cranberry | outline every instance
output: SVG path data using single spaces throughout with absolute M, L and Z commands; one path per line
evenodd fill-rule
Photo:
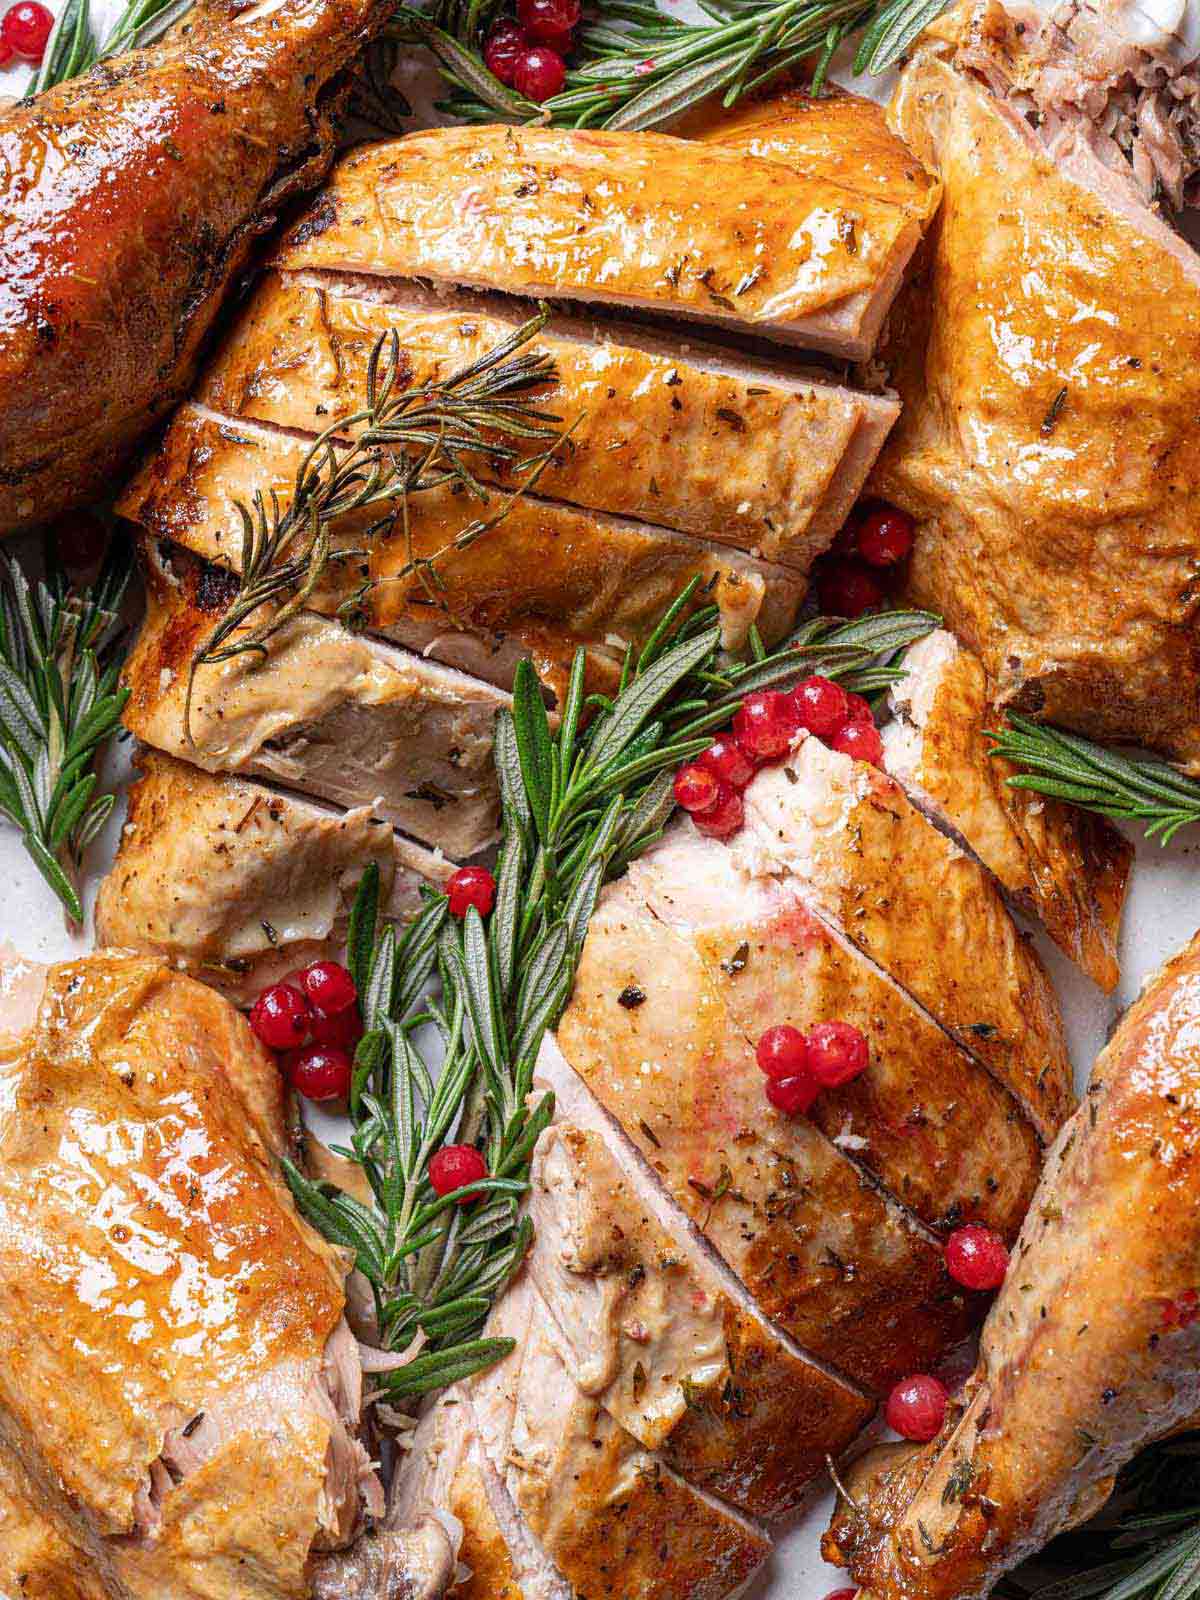
M 1005 1277 L 1009 1256 L 1003 1238 L 994 1230 L 980 1224 L 970 1224 L 954 1230 L 947 1241 L 945 1255 L 947 1270 L 956 1282 L 971 1290 L 993 1290 L 999 1287 Z
M 857 526 L 856 547 L 862 560 L 875 567 L 888 567 L 896 565 L 906 559 L 912 548 L 914 533 L 914 521 L 904 512 L 888 505 L 872 509 Z
M 483 57 L 488 70 L 501 82 L 508 86 L 513 85 L 517 63 L 530 44 L 524 29 L 512 19 L 503 19 L 495 25 L 484 44 Z
M 841 1021 L 817 1023 L 810 1031 L 808 1037 L 808 1055 L 810 1071 L 820 1086 L 826 1088 L 838 1087 L 851 1081 L 867 1069 L 869 1058 L 868 1043 L 863 1033 L 854 1025 Z
M 769 1078 L 795 1077 L 808 1074 L 808 1050 L 806 1036 L 794 1026 L 783 1024 L 768 1028 L 759 1038 L 756 1048 L 756 1061 L 761 1071 Z
M 351 973 L 342 965 L 331 960 L 311 964 L 299 973 L 299 984 L 309 1003 L 328 1018 L 355 1004 L 357 996 Z
M 733 718 L 733 732 L 737 742 L 749 756 L 767 760 L 782 756 L 788 749 L 799 726 L 795 703 L 789 695 L 775 691 L 761 691 L 747 695 Z
M 693 814 L 705 814 L 714 810 L 722 798 L 723 785 L 714 773 L 697 763 L 689 763 L 680 768 L 675 777 L 673 788 L 674 798 L 681 808 Z
M 531 40 L 556 46 L 564 36 L 570 36 L 581 20 L 581 0 L 517 0 L 517 11 L 519 20 Z
M 481 1153 L 471 1145 L 450 1145 L 443 1147 L 434 1154 L 429 1163 L 429 1176 L 432 1187 L 440 1197 L 487 1177 L 487 1166 Z M 469 1194 L 460 1197 L 459 1204 L 469 1204 L 477 1195 Z
M 104 524 L 94 513 L 84 510 L 61 516 L 52 526 L 55 552 L 63 567 L 74 570 L 89 568 L 99 563 L 104 555 L 108 542 L 108 531 Z
M 352 1056 L 364 1031 L 362 1022 L 357 1006 L 351 1006 L 331 1016 L 327 1016 L 315 1010 L 311 1019 L 311 1035 L 316 1043 L 338 1047 Z
M 838 561 L 830 565 L 820 580 L 818 588 L 821 609 L 826 614 L 849 618 L 855 618 L 882 605 L 884 598 L 884 592 L 877 578 L 864 566 L 848 561 Z
M 817 1097 L 818 1087 L 810 1075 L 781 1078 L 768 1078 L 766 1085 L 766 1097 L 774 1107 L 789 1116 L 802 1115 L 808 1111 Z
M 351 1058 L 344 1049 L 332 1045 L 314 1044 L 289 1054 L 286 1064 L 287 1076 L 293 1088 L 310 1101 L 327 1101 L 346 1098 L 350 1091 L 352 1072 Z
M 486 916 L 492 909 L 495 901 L 496 887 L 495 879 L 490 871 L 481 866 L 469 866 L 458 869 L 447 882 L 446 889 L 451 914 L 458 918 L 464 918 L 469 907 L 474 906 L 481 916 Z
M 886 1404 L 885 1415 L 887 1425 L 903 1438 L 924 1444 L 935 1438 L 943 1426 L 947 1403 L 947 1391 L 937 1379 L 929 1375 L 919 1374 L 902 1380 L 893 1388 Z
M 740 792 L 726 789 L 712 810 L 693 819 L 698 830 L 707 836 L 719 838 L 727 837 L 738 831 L 744 824 L 744 805 Z
M 797 684 L 792 693 L 800 725 L 821 739 L 828 739 L 846 723 L 849 715 L 848 696 L 839 684 L 822 675 L 812 675 Z
M 536 45 L 527 49 L 518 57 L 514 70 L 513 85 L 523 97 L 540 104 L 555 95 L 562 89 L 566 74 L 565 62 L 558 52 L 547 45 Z
M 9 8 L 0 21 L 0 38 L 17 55 L 31 62 L 41 62 L 54 22 L 53 14 L 37 0 L 20 0 Z
M 755 764 L 731 735 L 718 735 L 710 746 L 697 759 L 697 764 L 709 770 L 730 787 L 737 789 L 743 789 L 755 773 Z
M 848 710 L 846 719 L 851 722 L 864 722 L 874 724 L 874 714 L 870 705 L 865 697 L 848 691 L 846 697 Z
M 879 767 L 882 763 L 883 751 L 882 737 L 873 722 L 850 721 L 829 742 L 831 749 Z
M 250 1012 L 250 1026 L 262 1043 L 274 1050 L 287 1050 L 300 1044 L 310 1035 L 311 1013 L 305 995 L 293 984 L 281 983 L 272 986 L 261 993 Z

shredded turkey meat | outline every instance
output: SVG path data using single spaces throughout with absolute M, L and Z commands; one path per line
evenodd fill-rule
M 1066 0 L 1045 9 L 1013 2 L 1006 7 L 1021 41 L 1015 52 L 998 29 L 972 27 L 959 60 L 981 74 L 995 93 L 1013 103 L 1040 132 L 1050 152 L 1082 131 L 1103 164 L 1132 183 L 1141 197 L 1156 208 L 1178 211 L 1200 198 L 1200 22 L 1191 6 L 1170 0 Z

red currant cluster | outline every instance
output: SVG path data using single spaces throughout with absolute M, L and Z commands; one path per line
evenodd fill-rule
M 777 1025 L 764 1032 L 756 1045 L 756 1062 L 767 1079 L 766 1098 L 779 1110 L 790 1116 L 806 1114 L 822 1090 L 842 1086 L 862 1074 L 868 1066 L 869 1052 L 867 1040 L 857 1026 L 841 1021 L 817 1023 L 807 1034 L 790 1025 Z
M 37 0 L 19 0 L 5 11 L 0 21 L 0 65 L 7 65 L 15 59 L 36 64 L 41 62 L 54 24 L 53 14 Z
M 485 64 L 495 77 L 529 100 L 540 103 L 560 92 L 566 77 L 566 57 L 574 47 L 574 32 L 581 18 L 581 0 L 517 0 L 517 18 L 503 17 L 495 23 L 485 41 L 483 53 Z
M 824 676 L 815 675 L 801 681 L 790 691 L 760 691 L 747 696 L 734 716 L 731 734 L 719 736 L 696 760 L 678 769 L 673 795 L 701 832 L 713 837 L 729 837 L 745 822 L 742 792 L 759 767 L 782 760 L 801 731 L 817 736 L 833 749 L 877 765 L 882 760 L 882 743 L 867 701 Z
M 295 974 L 293 980 L 272 985 L 260 994 L 250 1013 L 250 1026 L 262 1043 L 280 1055 L 282 1070 L 295 1091 L 314 1101 L 345 1100 L 350 1090 L 353 1052 L 363 1031 L 351 974 L 340 963 L 324 961 L 314 963 Z
M 815 565 L 814 577 L 823 613 L 852 619 L 881 606 L 887 595 L 889 579 L 897 574 L 912 550 L 915 523 L 905 512 L 887 505 L 869 504 L 860 508 L 839 534 L 830 552 Z

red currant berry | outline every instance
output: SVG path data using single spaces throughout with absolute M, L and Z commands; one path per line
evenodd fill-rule
M 718 804 L 722 796 L 722 786 L 719 779 L 709 770 L 696 763 L 689 763 L 680 768 L 675 777 L 673 787 L 674 798 L 681 808 L 693 814 L 704 814 L 712 811 Z
M 581 20 L 581 0 L 517 0 L 518 19 L 531 40 L 556 46 L 563 36 L 569 36 Z
M 286 1064 L 288 1080 L 297 1092 L 311 1101 L 325 1101 L 345 1099 L 350 1091 L 352 1072 L 351 1058 L 345 1050 L 332 1045 L 312 1044 L 290 1054 Z
M 748 784 L 756 769 L 754 763 L 733 737 L 726 735 L 718 735 L 710 746 L 697 759 L 697 764 L 710 771 L 731 788 L 742 789 Z
M 868 1044 L 864 1035 L 857 1027 L 842 1021 L 817 1023 L 808 1033 L 808 1052 L 809 1068 L 818 1085 L 824 1088 L 838 1087 L 851 1081 L 865 1071 L 869 1062 Z
M 947 1241 L 945 1255 L 947 1270 L 954 1280 L 968 1289 L 985 1291 L 997 1289 L 1003 1281 L 1007 1270 L 1009 1255 L 1003 1239 L 996 1231 L 980 1224 L 971 1224 L 955 1229 Z
M 839 684 L 822 675 L 813 675 L 803 680 L 795 686 L 792 695 L 800 725 L 819 738 L 827 740 L 847 722 L 849 715 L 848 696 Z
M 883 604 L 884 592 L 877 578 L 866 567 L 848 562 L 833 562 L 821 578 L 818 587 L 821 609 L 825 614 L 853 619 Z
M 850 722 L 864 722 L 873 724 L 874 716 L 870 703 L 863 696 L 853 693 L 847 693 L 846 697 L 848 710 L 846 719 Z
M 440 1197 L 487 1177 L 487 1166 L 481 1153 L 471 1145 L 450 1145 L 443 1147 L 432 1156 L 429 1163 L 429 1176 L 432 1187 Z M 477 1195 L 469 1194 L 460 1197 L 459 1204 L 470 1204 Z
M 747 695 L 733 718 L 733 733 L 738 743 L 749 756 L 767 760 L 780 757 L 786 753 L 799 726 L 795 705 L 790 696 L 776 691 L 763 691 Z
M 885 1415 L 887 1425 L 903 1438 L 924 1444 L 936 1437 L 944 1423 L 947 1404 L 947 1391 L 937 1379 L 929 1375 L 919 1374 L 904 1379 L 893 1388 L 886 1404 Z
M 744 825 L 744 805 L 741 794 L 732 790 L 723 790 L 717 804 L 711 811 L 694 817 L 693 821 L 700 832 L 710 837 L 725 838 L 737 832 Z
M 309 1035 L 311 1023 L 311 1012 L 304 994 L 292 984 L 282 983 L 271 986 L 261 993 L 251 1010 L 249 1018 L 251 1028 L 263 1044 L 274 1050 L 286 1050 L 301 1044 Z
M 496 24 L 485 42 L 483 53 L 485 63 L 489 71 L 501 82 L 508 86 L 512 85 L 518 60 L 530 44 L 523 28 L 512 19 L 503 19 Z
M 362 1022 L 357 1006 L 351 1006 L 329 1017 L 314 1009 L 311 1020 L 311 1032 L 313 1040 L 318 1044 L 336 1046 L 352 1056 L 364 1031 Z
M 829 1592 L 824 1598 L 824 1600 L 855 1600 L 859 1592 L 857 1588 L 851 1586 L 842 1588 Z
M 807 1041 L 804 1034 L 794 1026 L 783 1024 L 769 1028 L 761 1035 L 756 1046 L 756 1061 L 761 1071 L 769 1078 L 777 1079 L 807 1075 L 809 1071 Z
M 54 24 L 53 14 L 37 0 L 20 0 L 9 8 L 0 21 L 0 36 L 15 54 L 31 62 L 40 62 Z
M 0 66 L 6 66 L 15 59 L 16 54 L 12 47 L 0 36 Z
M 850 721 L 828 742 L 831 749 L 876 766 L 881 766 L 883 754 L 882 737 L 872 722 Z
M 357 995 L 351 974 L 342 964 L 331 961 L 323 961 L 311 964 L 299 973 L 299 984 L 309 1003 L 328 1018 L 354 1005 Z
M 60 517 L 52 526 L 55 552 L 63 567 L 73 570 L 88 568 L 99 563 L 105 552 L 108 542 L 108 531 L 102 521 L 90 511 L 77 511 Z
M 899 564 L 910 554 L 914 536 L 914 522 L 905 512 L 890 506 L 881 506 L 870 511 L 858 526 L 856 538 L 857 551 L 862 560 L 875 567 L 889 567 Z
M 768 1078 L 766 1085 L 766 1097 L 774 1107 L 789 1116 L 803 1115 L 809 1110 L 817 1097 L 819 1087 L 809 1075 L 781 1078 Z
M 527 49 L 519 56 L 514 69 L 513 85 L 519 94 L 536 103 L 542 103 L 562 90 L 566 74 L 565 62 L 558 52 L 547 45 L 536 45 Z
M 474 906 L 481 916 L 486 916 L 493 908 L 496 892 L 496 883 L 491 871 L 479 866 L 469 866 L 458 869 L 447 882 L 446 889 L 451 914 L 458 918 L 465 918 L 469 907 Z

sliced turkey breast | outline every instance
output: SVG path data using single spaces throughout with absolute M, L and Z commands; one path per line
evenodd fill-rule
M 571 427 L 570 437 L 538 479 L 538 495 L 671 527 L 807 571 L 841 526 L 899 410 L 894 400 L 849 390 L 821 376 L 763 358 L 750 360 L 703 342 L 667 340 L 635 326 L 557 317 L 538 335 L 537 348 L 553 357 L 558 380 L 538 395 L 538 403 Z M 195 400 L 215 413 L 314 434 L 361 410 L 369 359 L 380 336 L 396 332 L 405 358 L 403 385 L 414 388 L 468 365 L 508 338 L 537 308 L 499 296 L 437 295 L 417 284 L 361 274 L 268 274 L 196 391 Z M 473 463 L 483 480 L 510 487 L 525 474 L 483 454 Z
M 495 715 L 509 699 L 491 685 L 391 645 L 355 634 L 335 620 L 301 611 L 268 640 L 265 655 L 256 651 L 200 668 L 196 675 L 188 719 L 187 698 L 192 657 L 212 636 L 237 588 L 232 575 L 176 553 L 168 568 L 150 547 L 142 564 L 147 578 L 147 615 L 122 675 L 131 692 L 122 720 L 145 743 L 211 771 L 263 776 L 290 788 L 350 807 L 374 804 L 380 816 L 413 836 L 460 857 L 477 852 L 496 838 L 500 807 L 491 750 Z M 228 641 L 233 645 L 264 623 L 270 611 L 262 606 Z
M 918 812 L 892 778 L 807 737 L 784 764 L 763 770 L 746 790 L 746 826 L 729 844 L 739 868 L 754 880 L 791 880 L 809 907 L 890 976 L 1008 1089 L 1045 1140 L 1052 1139 L 1073 1105 L 1072 1079 L 1054 990 L 1029 941 L 1017 931 L 990 876 Z
M 359 556 L 330 562 L 309 604 L 326 615 L 346 606 L 372 631 L 507 689 L 519 658 L 529 656 L 552 694 L 563 693 L 576 646 L 587 647 L 593 683 L 600 688 L 616 686 L 624 648 L 645 639 L 669 603 L 693 577 L 702 584 L 702 599 L 719 607 L 726 648 L 744 648 L 752 624 L 769 644 L 787 633 L 803 596 L 804 582 L 791 570 L 647 524 L 525 495 L 487 535 L 440 557 L 435 566 L 444 586 L 433 589 L 411 563 L 444 553 L 474 518 L 498 511 L 448 488 L 410 497 L 406 530 L 401 513 L 361 551 L 363 531 L 378 519 L 379 507 L 342 520 L 334 530 L 334 545 Z M 241 558 L 242 525 L 236 502 L 251 506 L 256 491 L 287 504 L 308 444 L 257 424 L 228 422 L 185 406 L 120 503 L 121 512 L 156 538 L 173 540 L 214 562 L 237 571 Z
M 344 813 L 234 776 L 215 776 L 154 751 L 140 753 L 142 775 L 129 791 L 128 816 L 114 865 L 100 886 L 95 915 L 99 942 L 155 954 L 173 966 L 200 976 L 237 1002 L 248 1004 L 263 987 L 313 960 L 339 956 L 354 891 L 367 865 L 377 864 L 388 914 L 405 921 L 418 910 L 421 884 L 445 882 L 455 863 L 402 838 L 369 805 Z
M 1015 768 L 991 756 L 986 730 L 999 728 L 1003 720 L 990 703 L 983 665 L 942 629 L 911 646 L 904 659 L 905 674 L 889 696 L 897 719 L 883 729 L 886 768 L 903 785 L 911 800 L 986 866 L 1021 909 L 1040 918 L 1057 944 L 1108 992 L 1118 980 L 1117 939 L 1133 848 L 1104 820 L 1047 797 L 1007 786 Z
M 796 1509 L 810 1483 L 870 1419 L 871 1400 L 795 1348 L 763 1319 L 742 1288 L 697 1239 L 684 1213 L 673 1206 L 632 1145 L 606 1117 L 552 1040 L 545 1043 L 538 1066 L 537 1086 L 554 1091 L 559 1120 L 540 1140 L 533 1167 L 530 1212 L 536 1231 L 528 1266 L 577 1384 L 647 1449 L 657 1451 L 680 1476 L 757 1516 L 778 1517 Z
M 657 133 L 487 126 L 425 130 L 397 141 L 362 147 L 343 160 L 313 209 L 285 238 L 278 260 L 287 269 L 318 268 L 430 279 L 434 283 L 645 309 L 672 318 L 695 319 L 856 360 L 868 356 L 921 230 L 905 210 L 747 154 Z

